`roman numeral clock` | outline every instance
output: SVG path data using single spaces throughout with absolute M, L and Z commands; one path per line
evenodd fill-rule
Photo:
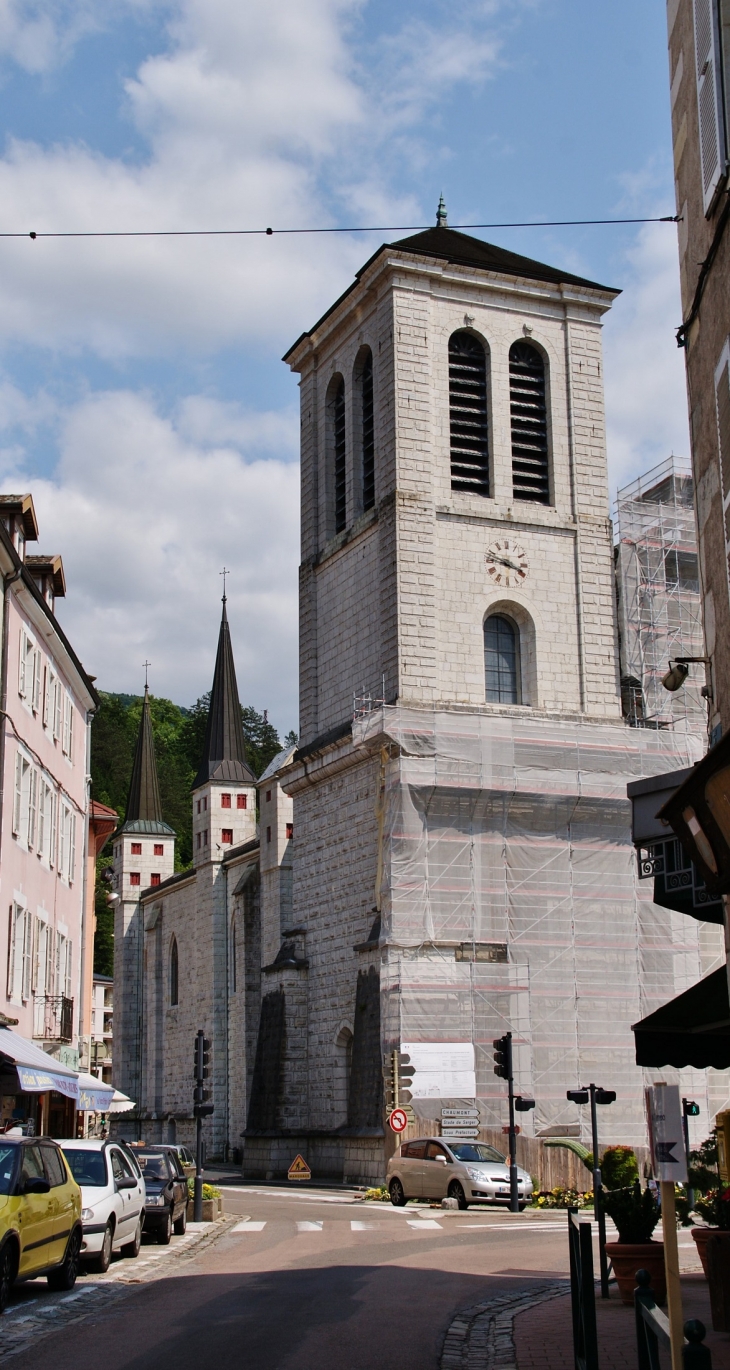
M 529 573 L 529 561 L 521 545 L 513 539 L 504 537 L 490 545 L 485 555 L 485 562 L 490 582 L 495 585 L 506 588 L 517 587 L 524 583 Z

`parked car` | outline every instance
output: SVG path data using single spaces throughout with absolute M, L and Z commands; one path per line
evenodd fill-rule
M 188 1194 L 187 1179 L 175 1147 L 171 1145 L 137 1144 L 132 1150 L 144 1178 L 147 1198 L 145 1208 L 144 1231 L 155 1234 L 158 1244 L 169 1245 L 173 1229 L 180 1236 L 186 1231 Z
M 109 1140 L 87 1139 L 63 1142 L 63 1151 L 72 1174 L 81 1188 L 83 1234 L 81 1260 L 100 1274 L 108 1269 L 113 1251 L 121 1254 L 135 1259 L 140 1250 L 146 1197 L 144 1180 L 139 1169 L 117 1143 Z
M 46 1137 L 29 1139 L 7 1135 L 0 1138 L 0 1313 L 7 1304 L 13 1283 L 45 1275 L 53 1290 L 71 1290 L 76 1282 L 83 1234 L 81 1219 L 82 1198 L 80 1189 L 72 1175 L 56 1142 Z
M 180 1161 L 186 1176 L 195 1175 L 196 1169 L 196 1164 L 195 1157 L 187 1147 L 175 1144 L 170 1144 L 170 1149 L 176 1152 Z
M 446 1142 L 442 1139 L 423 1138 L 403 1143 L 388 1163 L 387 1182 L 392 1204 L 402 1206 L 410 1199 L 422 1198 L 438 1200 L 448 1196 L 456 1199 L 460 1208 L 465 1209 L 472 1203 L 508 1203 L 510 1198 L 509 1166 L 504 1156 L 492 1147 L 480 1142 Z M 520 1212 L 524 1209 L 533 1191 L 531 1176 L 518 1167 L 518 1195 Z

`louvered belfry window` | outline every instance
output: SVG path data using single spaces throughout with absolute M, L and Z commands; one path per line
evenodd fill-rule
M 368 352 L 361 374 L 362 440 L 362 485 L 363 511 L 367 511 L 375 505 L 375 459 L 374 436 L 373 381 L 373 369 L 372 354 Z
M 489 496 L 489 464 L 486 361 L 485 351 L 479 340 L 467 331 L 458 331 L 451 336 L 449 343 L 449 374 L 451 489 Z
M 542 357 L 535 347 L 521 340 L 510 347 L 509 358 L 513 493 L 515 499 L 549 503 L 549 478 L 545 368 Z
M 346 443 L 345 420 L 345 394 L 344 381 L 339 379 L 333 397 L 333 435 L 335 532 L 338 533 L 346 527 Z

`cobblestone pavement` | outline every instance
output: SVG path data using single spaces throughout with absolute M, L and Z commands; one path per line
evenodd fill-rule
M 0 1321 L 0 1364 L 63 1327 L 105 1312 L 137 1287 L 165 1277 L 183 1262 L 200 1253 L 239 1219 L 233 1216 L 216 1223 L 189 1223 L 183 1236 L 173 1237 L 168 1248 L 145 1242 L 136 1259 L 115 1257 L 106 1274 L 80 1274 L 72 1293 L 52 1294 L 43 1278 L 16 1286 L 10 1303 Z

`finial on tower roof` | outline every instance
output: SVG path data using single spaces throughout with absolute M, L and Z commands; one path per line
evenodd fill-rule
M 219 573 L 223 578 L 223 592 L 222 601 L 224 605 L 227 602 L 226 589 L 226 579 L 230 572 L 224 565 L 223 570 Z
M 145 671 L 145 693 L 148 693 L 148 669 L 151 664 L 147 659 L 143 664 Z
M 441 193 L 437 210 L 436 223 L 436 227 L 448 227 L 448 222 L 447 211 L 443 195 Z

